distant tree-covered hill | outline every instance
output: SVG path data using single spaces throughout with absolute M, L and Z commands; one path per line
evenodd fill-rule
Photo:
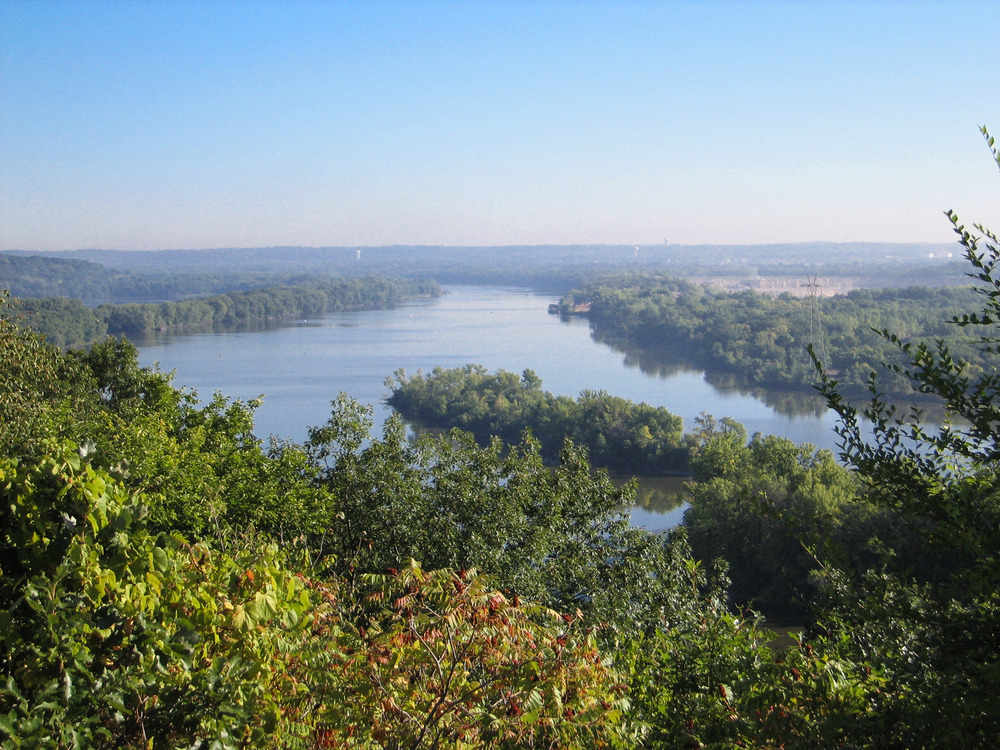
M 0 254 L 0 289 L 6 289 L 15 297 L 36 298 L 64 297 L 78 299 L 91 304 L 103 302 L 132 302 L 173 301 L 188 297 L 201 296 L 272 286 L 291 286 L 316 285 L 335 277 L 324 273 L 305 273 L 298 271 L 282 273 L 267 273 L 235 267 L 222 271 L 209 269 L 170 271 L 145 269 L 140 265 L 135 269 L 109 267 L 90 260 L 83 260 L 52 255 Z
M 44 334 L 49 342 L 63 348 L 75 348 L 89 345 L 110 335 L 136 336 L 155 331 L 227 328 L 239 325 L 272 322 L 295 317 L 311 317 L 334 311 L 391 307 L 408 297 L 440 295 L 440 287 L 433 281 L 371 277 L 356 277 L 312 286 L 272 287 L 173 302 L 104 304 L 91 309 L 78 300 L 60 297 L 39 299 L 18 299 L 13 313 L 23 325 Z

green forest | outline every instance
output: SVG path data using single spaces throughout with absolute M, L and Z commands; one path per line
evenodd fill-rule
M 315 269 L 308 272 L 286 269 L 271 271 L 237 266 L 223 271 L 194 268 L 183 268 L 142 273 L 125 268 L 117 268 L 82 259 L 62 257 L 53 253 L 44 254 L 0 253 L 0 276 L 4 286 L 13 296 L 31 298 L 66 297 L 79 299 L 91 304 L 110 302 L 174 301 L 195 296 L 205 296 L 275 286 L 313 286 L 334 280 L 339 274 L 326 269 Z M 140 253 L 140 258 L 147 258 L 147 253 Z
M 436 282 L 375 277 L 352 277 L 320 284 L 263 288 L 171 302 L 103 304 L 91 309 L 78 299 L 61 297 L 37 299 L 18 299 L 14 310 L 22 324 L 43 334 L 50 343 L 66 348 L 86 347 L 111 335 L 138 336 L 156 331 L 224 330 L 243 325 L 272 323 L 292 318 L 306 318 L 343 310 L 376 309 L 397 305 L 407 297 L 440 295 L 441 291 Z
M 538 440 L 543 457 L 556 460 L 566 437 L 587 451 L 591 465 L 634 474 L 650 474 L 681 471 L 687 469 L 687 449 L 682 444 L 682 419 L 663 408 L 641 404 L 601 391 L 584 391 L 577 400 L 542 390 L 542 381 L 532 370 L 526 369 L 521 376 L 501 370 L 492 375 L 479 364 L 456 369 L 435 368 L 428 376 L 418 372 L 410 377 L 400 370 L 386 383 L 392 391 L 385 401 L 407 420 L 466 430 L 485 441 L 494 436 L 510 444 L 519 442 L 527 429 Z
M 902 339 L 943 340 L 954 355 L 968 362 L 972 372 L 982 372 L 991 366 L 990 360 L 976 349 L 974 340 L 948 321 L 977 303 L 974 292 L 967 288 L 860 289 L 832 297 L 769 296 L 750 290 L 733 294 L 676 278 L 647 274 L 605 279 L 567 293 L 560 302 L 561 311 L 568 314 L 576 304 L 589 303 L 588 317 L 598 338 L 621 340 L 645 348 L 683 356 L 716 371 L 735 373 L 748 386 L 812 389 L 817 373 L 807 348 L 811 345 L 822 362 L 852 393 L 863 391 L 873 370 L 880 372 L 882 387 L 894 394 L 910 393 L 910 384 L 905 375 L 882 367 L 882 363 L 899 364 L 902 360 L 896 347 L 881 333 L 889 331 Z
M 771 436 L 749 436 L 738 423 L 704 414 L 684 444 L 693 478 L 685 524 L 662 536 L 632 527 L 620 512 L 634 490 L 592 467 L 587 448 L 568 437 L 555 456 L 528 432 L 510 446 L 498 437 L 482 442 L 463 430 L 409 439 L 398 415 L 376 430 L 369 409 L 341 394 L 303 444 L 254 437 L 254 403 L 217 396 L 203 404 L 159 370 L 139 367 L 133 343 L 109 337 L 86 349 L 61 349 L 10 314 L 0 316 L 0 737 L 3 748 L 891 748 L 993 748 L 1000 733 L 1000 415 L 1000 240 L 983 226 L 968 228 L 948 212 L 978 290 L 951 320 L 968 338 L 971 364 L 945 341 L 914 342 L 887 324 L 879 337 L 912 392 L 938 398 L 952 419 L 939 428 L 924 426 L 919 411 L 896 408 L 874 380 L 863 408 L 845 398 L 842 367 L 812 363 L 820 391 L 837 416 L 842 459 Z M 475 379 L 532 393 L 523 404 L 547 401 L 533 372 L 489 374 L 472 367 L 395 381 L 427 389 Z M 763 617 L 793 611 L 797 634 L 777 640 Z M 600 394 L 622 421 L 629 407 Z

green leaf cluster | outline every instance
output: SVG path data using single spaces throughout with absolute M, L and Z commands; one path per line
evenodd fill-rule
M 829 559 L 823 571 L 827 598 L 819 612 L 821 628 L 850 645 L 845 651 L 855 658 L 863 658 L 886 677 L 882 746 L 989 746 L 1000 733 L 1000 652 L 995 646 L 1000 636 L 1000 567 L 996 553 L 1000 542 L 1000 447 L 998 401 L 1000 379 L 995 366 L 980 369 L 955 354 L 946 340 L 912 344 L 885 330 L 883 339 L 898 350 L 901 361 L 892 367 L 916 391 L 942 400 L 946 418 L 939 427 L 927 426 L 919 409 L 900 409 L 887 399 L 874 372 L 869 378 L 869 403 L 861 409 L 845 399 L 836 380 L 820 366 L 821 390 L 838 416 L 843 458 L 867 484 L 869 499 L 901 520 L 915 533 L 926 566 L 900 571 L 888 566 L 860 568 Z M 948 214 L 971 270 L 982 312 L 957 314 L 951 322 L 975 334 L 975 345 L 982 356 L 995 361 L 1000 302 L 1000 241 L 981 224 L 969 231 L 950 210 Z M 984 127 L 983 133 L 999 168 L 1000 156 Z
M 274 546 L 225 554 L 173 534 L 153 534 L 144 525 L 149 509 L 109 472 L 92 466 L 90 451 L 55 442 L 37 459 L 0 459 L 0 493 L 2 497 L 0 659 L 5 680 L 0 687 L 0 730 L 6 737 L 4 747 L 104 747 L 190 745 L 192 738 L 214 747 L 240 747 L 263 738 L 274 727 L 282 692 L 288 688 L 287 658 L 308 635 L 312 608 L 307 588 L 283 565 L 283 557 Z
M 503 369 L 491 375 L 482 365 L 470 365 L 453 369 L 436 368 L 429 374 L 418 373 L 408 377 L 402 369 L 386 382 L 392 391 L 385 401 L 406 418 L 435 426 L 456 427 L 471 432 L 484 441 L 495 436 L 515 445 L 527 430 L 539 441 L 543 455 L 550 460 L 557 459 L 566 439 L 586 449 L 592 465 L 621 472 L 652 474 L 683 469 L 686 464 L 686 449 L 683 445 L 683 424 L 681 418 L 664 409 L 614 396 L 606 391 L 584 390 L 576 400 L 541 390 L 542 381 L 532 370 L 526 369 L 520 377 Z
M 816 564 L 810 550 L 850 541 L 849 548 L 855 549 L 855 520 L 860 511 L 859 482 L 826 451 L 818 451 L 811 445 L 796 445 L 787 439 L 757 434 L 748 441 L 743 427 L 728 420 L 718 423 L 709 415 L 700 417 L 691 463 L 697 481 L 688 487 L 690 506 L 684 517 L 695 555 L 703 561 L 726 560 L 732 575 L 731 595 L 737 603 L 752 604 L 770 613 L 801 612 L 814 591 L 809 577 Z M 874 535 L 876 526 L 866 518 L 865 530 Z

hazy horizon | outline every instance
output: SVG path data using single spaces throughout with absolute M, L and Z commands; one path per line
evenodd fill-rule
M 938 244 L 955 240 L 942 211 L 954 208 L 965 222 L 998 226 L 997 173 L 977 127 L 984 124 L 1000 136 L 1000 101 L 995 96 L 997 2 L 653 2 L 358 2 L 168 1 L 158 3 L 6 0 L 0 14 L 0 249 L 33 251 L 426 246 L 709 245 L 743 246 L 835 242 Z
M 961 250 L 956 239 L 940 241 L 906 242 L 856 240 L 852 241 L 810 240 L 795 242 L 731 243 L 704 243 L 700 244 L 680 243 L 637 244 L 633 243 L 561 243 L 472 245 L 418 244 L 399 243 L 379 245 L 281 245 L 214 246 L 198 247 L 172 247 L 137 249 L 106 247 L 72 247 L 37 250 L 21 247 L 0 249 L 0 253 L 17 254 L 50 254 L 95 252 L 102 253 L 176 253 L 225 251 L 332 250 L 465 250 L 500 250 L 508 248 L 527 249 L 609 248 L 620 249 L 656 250 L 712 248 L 727 249 L 750 248 L 785 248 L 792 249 L 813 246 L 880 246 L 906 248 L 943 247 Z

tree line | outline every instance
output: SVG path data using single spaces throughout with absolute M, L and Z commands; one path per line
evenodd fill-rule
M 24 324 L 42 333 L 55 345 L 65 347 L 85 346 L 111 335 L 137 336 L 156 331 L 198 330 L 312 317 L 335 311 L 384 308 L 398 304 L 408 297 L 440 294 L 440 286 L 431 281 L 369 277 L 353 277 L 309 286 L 288 286 L 238 291 L 207 297 L 160 303 L 103 304 L 91 309 L 78 300 L 65 298 L 19 299 L 16 311 Z
M 453 369 L 435 368 L 430 374 L 398 372 L 386 382 L 392 391 L 385 401 L 407 420 L 425 425 L 458 429 L 471 434 L 482 444 L 497 439 L 509 447 L 537 439 L 542 460 L 557 464 L 566 439 L 585 453 L 592 467 L 603 467 L 623 476 L 676 472 L 692 476 L 684 495 L 690 506 L 683 521 L 694 557 L 707 565 L 724 559 L 730 570 L 729 600 L 781 618 L 800 618 L 818 590 L 810 576 L 816 560 L 802 540 L 837 547 L 853 567 L 868 568 L 877 561 L 866 545 L 879 538 L 894 538 L 893 569 L 927 571 L 928 564 L 912 529 L 865 500 L 860 483 L 829 451 L 770 435 L 748 435 L 742 424 L 703 412 L 689 434 L 684 434 L 682 419 L 663 408 L 640 404 L 600 391 L 584 391 L 577 400 L 543 391 L 541 379 L 529 369 L 520 376 L 502 369 L 491 375 L 483 365 L 470 365 Z
M 730 293 L 662 275 L 631 275 L 605 280 L 567 293 L 560 302 L 561 311 L 568 314 L 580 302 L 589 302 L 587 315 L 597 335 L 615 337 L 650 350 L 662 350 L 666 356 L 686 357 L 714 370 L 735 373 L 748 385 L 808 389 L 815 383 L 815 369 L 807 349 L 811 345 L 844 386 L 861 392 L 873 371 L 881 373 L 883 387 L 894 393 L 906 393 L 909 385 L 905 377 L 882 367 L 882 363 L 899 363 L 899 352 L 877 332 L 890 329 L 903 339 L 939 339 L 968 364 L 970 374 L 981 373 L 990 364 L 965 333 L 947 321 L 976 302 L 974 293 L 966 288 L 938 288 L 918 287 L 903 289 L 859 290 L 831 297 L 769 296 L 752 291 Z
M 0 285 L 16 297 L 35 298 L 65 297 L 79 299 L 91 305 L 103 302 L 117 303 L 130 302 L 173 301 L 195 296 L 207 296 L 242 290 L 279 286 L 312 286 L 342 276 L 330 269 L 318 269 L 309 273 L 298 270 L 267 271 L 235 267 L 223 270 L 190 268 L 146 272 L 117 268 L 87 260 L 44 255 L 0 253 Z M 148 259 L 148 253 L 139 253 L 140 257 Z
M 78 295 L 86 299 L 173 299 L 166 295 L 142 293 L 158 289 L 190 288 L 179 296 L 215 293 L 243 287 L 209 288 L 220 279 L 238 279 L 257 287 L 291 282 L 278 279 L 300 274 L 329 276 L 378 275 L 431 278 L 450 284 L 510 284 L 562 292 L 602 276 L 626 271 L 670 274 L 686 278 L 787 278 L 812 274 L 850 279 L 865 286 L 931 285 L 936 286 L 962 284 L 964 267 L 960 260 L 950 258 L 952 248 L 946 244 L 860 243 L 833 243 L 816 242 L 767 245 L 563 245 L 475 247 L 435 246 L 222 248 L 199 250 L 123 251 L 91 249 L 30 256 L 22 252 L 0 253 L 0 276 L 11 290 L 23 281 L 32 284 L 71 285 L 80 292 L 59 291 L 43 292 L 13 291 L 20 296 Z M 79 283 L 55 265 L 62 259 L 88 261 L 87 282 Z M 22 274 L 19 265 L 5 265 L 4 256 L 28 264 Z M 84 278 L 87 268 L 78 265 L 70 276 Z M 108 283 L 120 272 L 128 274 Z

